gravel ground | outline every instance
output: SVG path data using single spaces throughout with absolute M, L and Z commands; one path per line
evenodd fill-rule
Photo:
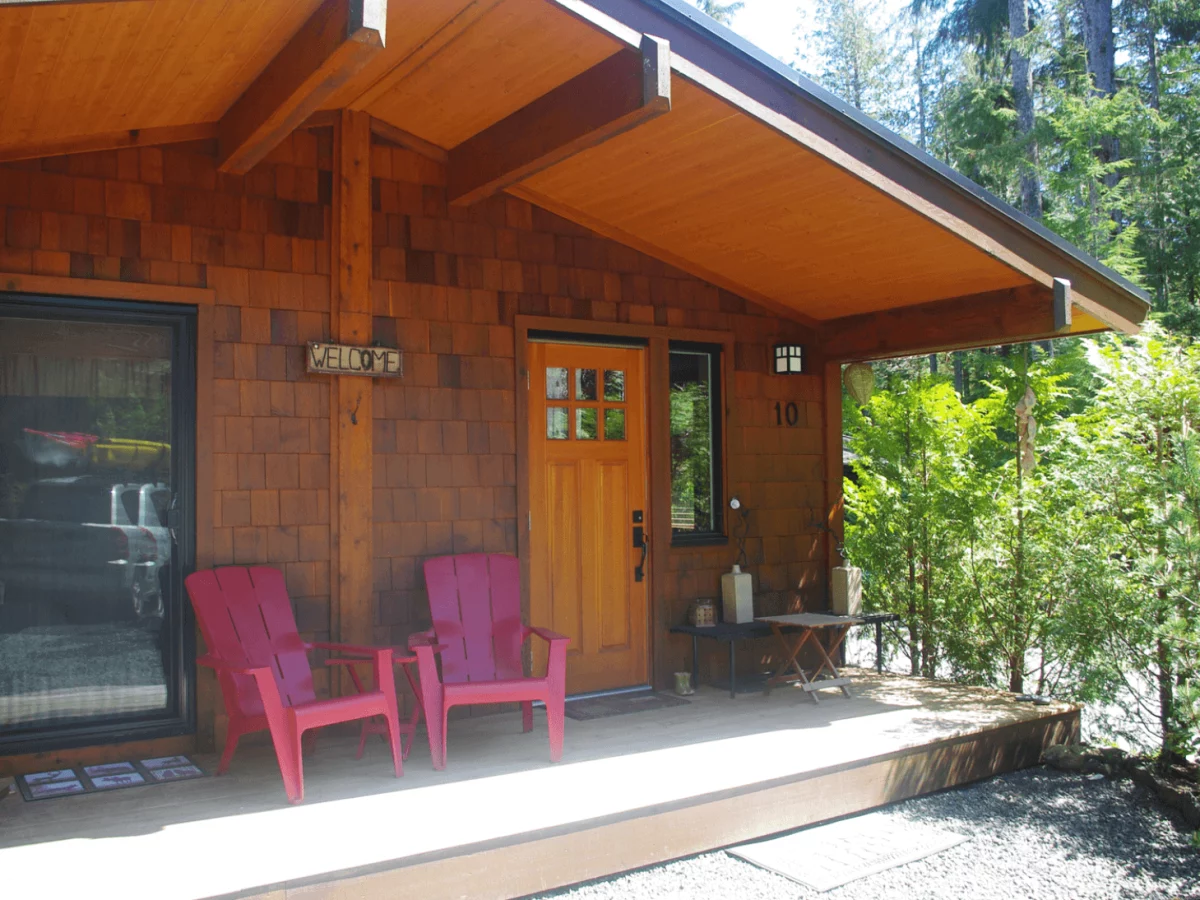
M 1040 768 L 998 777 L 976 785 L 898 804 L 882 812 L 900 821 L 918 821 L 970 836 L 968 841 L 934 856 L 855 881 L 823 894 L 718 851 L 543 895 L 574 900 L 717 898 L 748 900 L 821 897 L 831 900 L 903 900 L 929 898 L 950 900 L 1050 898 L 1200 898 L 1200 851 L 1189 847 L 1189 836 L 1147 792 L 1131 782 L 1085 781 L 1081 776 Z

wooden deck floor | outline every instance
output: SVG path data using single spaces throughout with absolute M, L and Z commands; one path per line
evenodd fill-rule
M 853 700 L 828 691 L 819 707 L 792 689 L 731 699 L 718 689 L 701 689 L 687 706 L 583 722 L 568 720 L 563 763 L 549 764 L 544 715 L 536 713 L 534 733 L 522 735 L 517 712 L 451 722 L 448 770 L 434 773 L 421 733 L 400 780 L 392 778 L 385 745 L 373 738 L 362 761 L 353 760 L 354 738 L 326 735 L 306 761 L 306 803 L 289 808 L 268 745 L 246 741 L 226 777 L 26 803 L 16 796 L 0 804 L 0 893 L 11 898 L 107 896 L 169 900 L 231 896 L 272 898 L 511 897 L 559 886 L 786 830 L 1032 764 L 1045 743 L 1064 740 L 1078 730 L 1078 712 L 1064 703 L 1034 708 L 996 692 L 899 677 L 859 673 Z M 200 756 L 200 763 L 213 770 L 216 758 Z

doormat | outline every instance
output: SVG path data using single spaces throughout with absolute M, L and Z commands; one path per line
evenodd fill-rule
M 565 714 L 568 718 L 583 721 L 658 709 L 687 705 L 689 701 L 684 698 L 648 690 L 566 701 Z
M 17 776 L 16 785 L 26 802 L 62 796 L 102 792 L 116 789 L 185 780 L 203 777 L 206 773 L 187 756 L 178 755 L 133 761 L 108 763 L 54 770 Z
M 781 837 L 731 848 L 726 852 L 820 892 L 825 892 L 855 880 L 933 855 L 966 841 L 967 837 L 919 823 L 902 820 L 879 814 L 869 814 L 815 827 Z

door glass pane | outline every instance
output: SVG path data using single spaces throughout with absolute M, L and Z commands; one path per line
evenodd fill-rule
M 569 436 L 569 424 L 568 409 L 564 407 L 547 407 L 547 438 L 554 440 L 567 440 Z
M 607 402 L 624 402 L 625 398 L 625 373 L 621 370 L 605 370 L 604 377 L 604 400 Z
M 597 371 L 594 369 L 576 369 L 576 400 L 597 400 Z
M 568 400 L 568 369 L 564 367 L 548 367 L 546 371 L 546 399 Z
M 597 431 L 597 409 L 593 407 L 576 408 L 576 439 L 581 440 L 596 440 L 598 436 Z
M 672 527 L 674 533 L 704 533 L 718 531 L 714 506 L 714 481 L 711 355 L 706 353 L 676 352 L 670 352 L 670 410 Z
M 166 326 L 0 316 L 0 731 L 37 730 L 92 720 L 145 716 L 169 707 L 168 672 L 174 671 L 173 643 L 162 634 L 171 605 L 173 545 L 158 508 L 172 493 L 172 329 Z
M 625 440 L 625 410 L 618 408 L 606 408 L 604 412 L 604 440 Z

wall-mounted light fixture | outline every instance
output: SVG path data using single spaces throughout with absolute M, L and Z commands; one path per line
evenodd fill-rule
M 776 374 L 800 374 L 805 371 L 804 362 L 804 346 L 797 344 L 776 344 L 774 348 L 774 370 Z

